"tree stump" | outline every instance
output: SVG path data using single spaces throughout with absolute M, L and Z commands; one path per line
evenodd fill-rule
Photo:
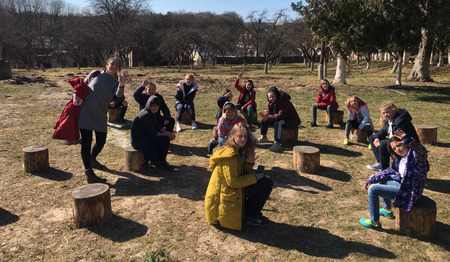
M 257 112 L 253 112 L 252 117 L 252 124 L 256 125 L 258 124 L 257 117 Z M 246 110 L 240 110 L 241 115 L 244 117 L 246 123 L 248 123 L 247 118 L 248 120 L 248 115 Z
M 333 115 L 332 122 L 334 124 L 341 124 L 343 123 L 343 119 L 344 113 L 342 110 L 337 110 L 331 115 Z M 329 116 L 327 111 L 326 116 L 326 122 L 329 122 Z
M 110 222 L 112 218 L 112 214 L 110 194 L 110 190 L 108 185 L 101 183 L 93 183 L 95 184 L 90 184 L 79 187 L 73 190 L 72 195 L 74 200 L 73 205 L 73 209 L 74 221 L 77 228 L 99 225 Z
M 23 166 L 25 171 L 25 172 L 32 173 L 39 172 L 49 168 L 49 163 L 48 148 L 43 146 L 34 146 L 30 147 L 27 147 L 22 149 Z
M 320 165 L 320 154 L 319 149 L 314 147 L 308 146 L 295 146 L 293 149 L 293 160 L 295 169 L 298 171 L 306 173 L 315 173 L 318 169 Z
M 108 108 L 108 122 L 111 123 L 117 123 L 119 121 L 119 117 L 121 112 L 121 108 L 120 107 L 117 107 L 113 108 Z
M 213 138 L 216 142 L 218 139 L 218 126 L 214 126 L 213 129 Z
M 131 146 L 128 146 L 123 149 L 124 150 L 125 164 L 125 170 L 128 171 L 139 171 L 145 167 L 146 167 L 148 163 L 147 162 L 144 157 L 143 152 L 135 149 Z
M 192 123 L 191 115 L 190 114 L 187 109 L 185 110 L 184 110 L 181 117 L 181 121 L 179 121 L 183 124 L 187 125 L 191 125 Z
M 403 209 L 397 208 L 396 226 L 399 231 L 408 235 L 429 235 L 434 233 L 435 227 L 437 209 L 436 208 L 436 202 L 433 200 L 425 196 L 421 196 L 421 197 L 415 204 L 411 211 L 407 212 Z
M 350 139 L 359 143 L 363 143 L 368 144 L 368 136 L 366 130 L 362 129 L 360 135 L 357 134 L 357 130 L 356 129 L 352 129 L 351 132 Z
M 416 125 L 415 128 L 421 142 L 423 143 L 427 143 L 432 144 L 437 142 L 437 130 L 438 126 L 428 125 Z
M 287 144 L 291 144 L 291 145 L 295 144 L 298 140 L 298 128 L 294 129 L 290 129 L 282 128 L 281 138 L 281 142 L 283 145 Z

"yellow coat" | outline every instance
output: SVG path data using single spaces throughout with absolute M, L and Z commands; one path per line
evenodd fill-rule
M 219 222 L 221 226 L 232 229 L 238 230 L 242 230 L 243 210 L 243 188 L 250 185 L 257 183 L 257 179 L 252 170 L 252 165 L 244 163 L 239 154 L 234 148 L 222 146 L 210 157 L 210 169 L 213 170 L 208 186 L 205 197 L 205 213 L 207 221 L 212 224 L 216 224 Z

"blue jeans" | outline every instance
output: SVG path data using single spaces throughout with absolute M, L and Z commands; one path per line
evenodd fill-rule
M 249 127 L 252 123 L 253 118 L 253 114 L 255 110 L 253 106 L 252 105 L 248 105 L 244 110 L 246 110 L 247 116 L 247 125 L 249 125 Z M 241 110 L 242 109 L 242 105 L 238 104 L 237 103 L 236 108 L 237 110 Z
M 371 184 L 368 190 L 369 205 L 370 213 L 370 218 L 372 221 L 379 222 L 379 197 L 381 197 L 383 201 L 383 209 L 391 209 L 391 200 L 395 198 L 399 190 L 400 184 L 398 181 L 396 181 L 389 177 L 389 178 L 383 180 L 379 183 Z

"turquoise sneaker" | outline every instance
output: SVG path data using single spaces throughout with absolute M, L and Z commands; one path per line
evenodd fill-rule
M 365 227 L 378 230 L 381 229 L 382 229 L 381 223 L 380 223 L 377 225 L 376 225 L 369 219 L 367 219 L 361 218 L 360 221 L 361 224 Z
M 379 211 L 380 215 L 381 215 L 388 218 L 393 219 L 396 217 L 394 216 L 392 211 L 390 212 L 386 211 L 383 207 L 382 209 L 379 209 Z

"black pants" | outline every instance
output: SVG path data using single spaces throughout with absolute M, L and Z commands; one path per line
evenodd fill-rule
M 346 122 L 345 131 L 345 138 L 348 138 L 351 130 L 352 128 L 354 129 L 358 129 L 360 124 L 361 123 L 356 120 L 349 120 Z M 367 135 L 370 139 L 370 137 L 373 133 L 373 129 L 372 128 L 370 125 L 365 125 L 363 129 L 364 130 L 366 130 Z
M 168 151 L 170 144 L 170 138 L 166 136 L 156 136 L 152 137 L 148 136 L 144 136 L 143 140 L 134 142 L 132 145 L 134 149 L 144 152 L 143 153 L 146 161 L 159 162 L 165 162 Z
M 333 113 L 337 110 L 337 108 L 331 105 L 329 105 L 325 107 L 318 106 L 316 107 L 313 103 L 312 108 L 312 123 L 315 124 L 316 124 L 317 114 L 317 109 L 324 110 L 326 110 L 329 116 L 329 124 L 332 124 L 332 117 Z
M 285 125 L 285 120 L 280 120 L 278 121 L 262 121 L 261 126 L 261 135 L 266 136 L 268 129 L 269 126 L 272 125 L 274 126 L 274 141 L 281 142 L 281 137 L 282 129 Z
M 120 108 L 119 122 L 120 121 L 124 121 L 124 117 L 126 113 L 127 109 L 127 106 L 120 105 L 116 105 L 116 107 L 113 107 L 109 106 L 109 108 Z
M 377 147 L 374 146 L 373 142 L 375 139 L 374 135 L 373 135 L 369 137 L 369 142 L 372 147 L 372 150 L 375 157 L 378 163 L 381 163 L 382 167 L 382 171 L 383 170 L 389 167 L 390 155 L 388 151 L 387 146 L 389 139 L 379 139 L 380 145 Z
M 256 182 L 258 183 L 245 187 L 244 186 L 245 209 L 245 218 L 252 218 L 258 215 L 261 211 L 267 200 L 268 199 L 273 187 L 273 181 L 268 177 L 266 176 L 261 179 Z
M 95 131 L 96 143 L 95 143 L 91 154 L 91 148 L 93 135 L 93 130 L 81 129 L 80 130 L 82 140 L 81 147 L 81 154 L 83 162 L 85 169 L 90 169 L 91 167 L 91 158 L 96 158 L 103 148 L 105 144 L 106 140 L 107 134 L 106 132 L 101 132 Z
M 161 127 L 165 127 L 165 130 L 169 132 L 173 132 L 174 127 L 175 123 L 175 119 L 172 117 L 171 117 L 167 120 L 169 121 L 165 126 L 164 124 L 164 120 L 165 120 L 163 116 L 159 115 L 158 117 L 158 121 Z

